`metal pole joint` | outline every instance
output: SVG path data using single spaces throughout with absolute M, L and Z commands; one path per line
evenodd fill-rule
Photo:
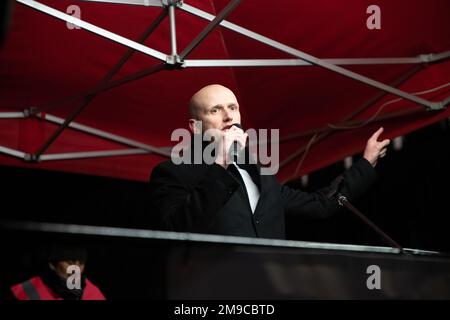
M 181 7 L 183 3 L 183 0 L 161 0 L 162 6 L 165 7 L 173 6 L 177 7 Z
M 418 56 L 420 57 L 419 58 L 422 63 L 429 63 L 433 61 L 433 54 L 422 54 Z
M 24 158 L 23 158 L 25 162 L 33 162 L 35 163 L 40 162 L 40 158 L 35 155 L 36 154 L 25 153 Z
M 447 109 L 448 105 L 450 102 L 450 101 L 444 101 L 437 103 L 435 108 L 432 109 L 434 110 L 440 110 Z
M 28 108 L 23 110 L 24 118 L 27 118 L 36 117 L 36 116 L 38 112 L 38 108 L 36 107 L 30 107 Z
M 183 63 L 183 61 L 181 61 L 181 59 L 179 55 L 168 55 L 166 59 L 166 64 L 177 68 L 182 67 Z

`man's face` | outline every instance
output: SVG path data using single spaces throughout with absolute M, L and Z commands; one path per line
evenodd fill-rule
M 192 131 L 196 133 L 200 133 L 196 127 L 195 129 L 195 121 L 202 121 L 203 131 L 210 129 L 216 129 L 223 130 L 228 129 L 235 123 L 241 124 L 241 118 L 239 109 L 239 105 L 235 96 L 232 91 L 225 87 L 218 85 L 212 85 L 202 89 L 193 96 L 192 101 L 194 103 L 196 111 L 197 119 L 190 119 L 189 123 Z

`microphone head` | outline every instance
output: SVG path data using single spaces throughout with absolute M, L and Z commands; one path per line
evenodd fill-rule
M 232 126 L 235 126 L 240 129 L 243 129 L 241 125 L 238 123 L 233 123 Z

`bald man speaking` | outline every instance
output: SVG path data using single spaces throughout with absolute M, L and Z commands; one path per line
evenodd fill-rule
M 206 149 L 212 142 L 216 143 L 213 161 L 205 161 L 204 157 L 198 162 L 175 163 L 171 160 L 162 163 L 155 167 L 151 176 L 151 201 L 159 220 L 161 229 L 170 231 L 204 233 L 237 236 L 285 239 L 285 214 L 299 215 L 306 218 L 325 218 L 338 211 L 339 206 L 336 200 L 328 197 L 331 187 L 324 188 L 311 194 L 280 185 L 273 175 L 262 174 L 261 165 L 247 160 L 252 158 L 248 153 L 248 135 L 242 130 L 240 108 L 237 98 L 231 90 L 221 85 L 213 84 L 202 88 L 192 96 L 189 105 L 189 128 L 193 135 L 201 135 L 207 132 L 213 132 L 214 139 L 201 143 L 200 152 Z M 339 191 L 351 201 L 365 192 L 375 180 L 376 174 L 374 168 L 380 157 L 384 157 L 389 140 L 377 141 L 383 130 L 381 127 L 368 141 L 362 158 L 353 164 L 351 168 L 343 173 Z M 236 147 L 247 156 L 244 163 L 237 162 L 233 151 Z M 191 146 L 190 150 L 196 149 Z

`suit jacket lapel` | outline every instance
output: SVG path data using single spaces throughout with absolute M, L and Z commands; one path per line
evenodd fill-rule
M 260 165 L 253 165 L 254 168 L 257 176 L 258 184 L 259 182 L 258 188 L 259 186 L 260 195 L 254 214 L 256 216 L 258 216 L 262 213 L 259 211 L 262 211 L 264 206 L 264 201 L 270 188 L 269 189 L 271 177 L 265 175 L 261 175 L 261 169 Z

